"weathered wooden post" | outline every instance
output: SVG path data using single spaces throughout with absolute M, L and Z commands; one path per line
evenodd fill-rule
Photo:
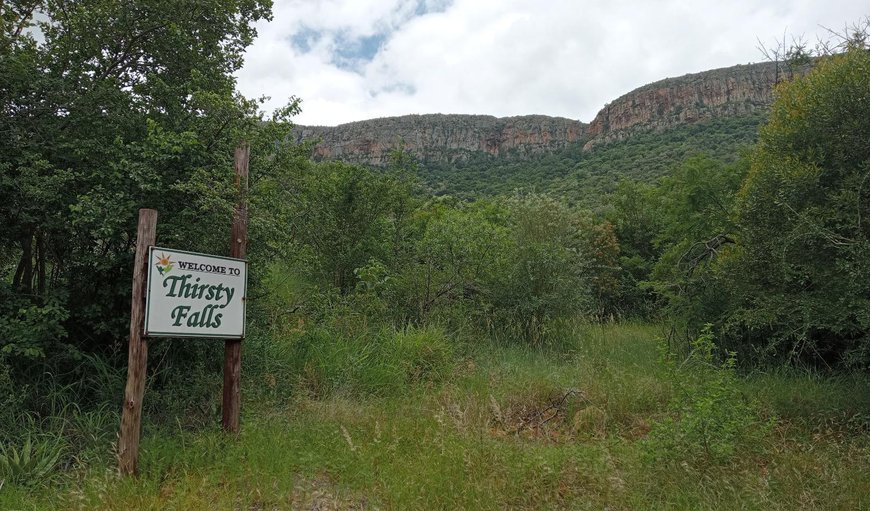
M 125 475 L 138 474 L 138 464 L 139 442 L 141 427 L 142 406 L 147 368 L 147 342 L 143 335 L 143 324 L 145 312 L 145 293 L 149 246 L 154 245 L 156 234 L 157 211 L 150 209 L 139 209 L 137 239 L 133 277 L 131 314 L 128 355 L 128 372 L 123 404 L 118 449 L 120 473 Z
M 237 434 L 239 431 L 240 401 L 241 339 L 227 339 L 225 343 L 224 378 L 222 410 L 222 426 L 225 431 Z M 246 255 L 248 213 L 247 208 L 247 200 L 250 146 L 244 143 L 235 148 L 234 163 L 236 178 L 236 187 L 239 194 L 239 201 L 234 212 L 232 223 L 230 257 L 238 259 L 244 259 Z

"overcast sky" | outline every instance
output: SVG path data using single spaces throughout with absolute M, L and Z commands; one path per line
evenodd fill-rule
M 259 37 L 247 52 L 245 66 L 238 74 L 239 89 L 247 97 L 271 96 L 264 108 L 269 111 L 285 104 L 292 94 L 302 98 L 302 113 L 295 121 L 306 125 L 334 125 L 351 121 L 415 113 L 458 113 L 503 116 L 530 114 L 561 116 L 588 122 L 606 102 L 649 82 L 693 72 L 763 60 L 758 48 L 757 37 L 770 47 L 783 37 L 784 31 L 812 42 L 825 33 L 823 26 L 838 30 L 870 14 L 866 0 L 662 1 L 497 0 L 274 0 L 274 21 L 258 25 Z

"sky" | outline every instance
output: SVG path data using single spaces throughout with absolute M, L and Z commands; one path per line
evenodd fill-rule
M 248 98 L 269 97 L 262 107 L 267 113 L 286 104 L 292 95 L 302 99 L 302 113 L 294 119 L 298 124 L 331 126 L 359 120 L 409 114 L 442 113 L 505 116 L 535 114 L 558 116 L 589 122 L 604 104 L 646 83 L 694 72 L 764 60 L 758 44 L 773 48 L 784 38 L 800 37 L 811 44 L 828 35 L 824 27 L 840 31 L 870 14 L 867 1 L 845 0 L 684 1 L 673 0 L 274 0 L 273 20 L 257 24 L 259 36 L 246 53 L 244 66 L 237 74 L 239 90 Z

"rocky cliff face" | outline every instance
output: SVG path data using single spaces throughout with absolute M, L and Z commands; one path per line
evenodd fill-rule
M 590 124 L 587 131 L 588 139 L 584 147 L 588 149 L 598 144 L 624 139 L 639 131 L 663 130 L 679 125 L 720 117 L 735 117 L 766 110 L 773 100 L 773 88 L 780 72 L 774 63 L 741 65 L 661 80 L 636 89 L 605 106 Z
M 607 104 L 589 125 L 575 120 L 537 115 L 502 118 L 477 115 L 413 115 L 360 121 L 332 127 L 298 126 L 294 131 L 295 140 L 321 140 L 314 150 L 314 159 L 338 159 L 354 163 L 386 165 L 391 149 L 403 148 L 421 161 L 428 163 L 449 163 L 463 160 L 476 153 L 523 158 L 539 153 L 551 152 L 573 143 L 583 143 L 586 150 L 596 145 L 625 139 L 638 132 L 665 130 L 676 126 L 715 118 L 747 115 L 766 110 L 772 101 L 774 83 L 783 75 L 782 64 L 760 63 L 719 69 L 662 80 L 639 88 Z
M 439 163 L 462 160 L 475 153 L 484 153 L 496 156 L 513 155 L 521 158 L 536 153 L 552 151 L 584 139 L 586 124 L 570 119 L 536 115 L 502 118 L 478 115 L 452 115 L 430 114 L 385 118 L 354 122 L 333 127 L 298 126 L 294 131 L 295 140 L 322 140 L 314 149 L 314 159 L 338 159 L 350 162 L 383 165 L 387 163 L 391 149 L 403 148 L 421 161 Z

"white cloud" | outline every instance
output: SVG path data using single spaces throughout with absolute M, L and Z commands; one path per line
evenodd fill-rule
M 787 31 L 813 41 L 825 32 L 820 25 L 838 29 L 867 15 L 868 8 L 855 1 L 831 0 L 827 2 L 772 0 L 762 5 L 751 0 L 725 2 L 668 0 L 657 2 L 550 0 L 458 0 L 454 1 L 374 0 L 275 0 L 274 21 L 258 26 L 260 36 L 248 51 L 244 68 L 238 74 L 240 91 L 248 97 L 271 96 L 267 110 L 283 105 L 292 94 L 303 98 L 303 112 L 297 119 L 298 123 L 331 125 L 363 119 L 413 113 L 468 113 L 496 115 L 549 114 L 590 121 L 604 103 L 646 83 L 671 76 L 760 60 L 756 37 L 771 46 Z

